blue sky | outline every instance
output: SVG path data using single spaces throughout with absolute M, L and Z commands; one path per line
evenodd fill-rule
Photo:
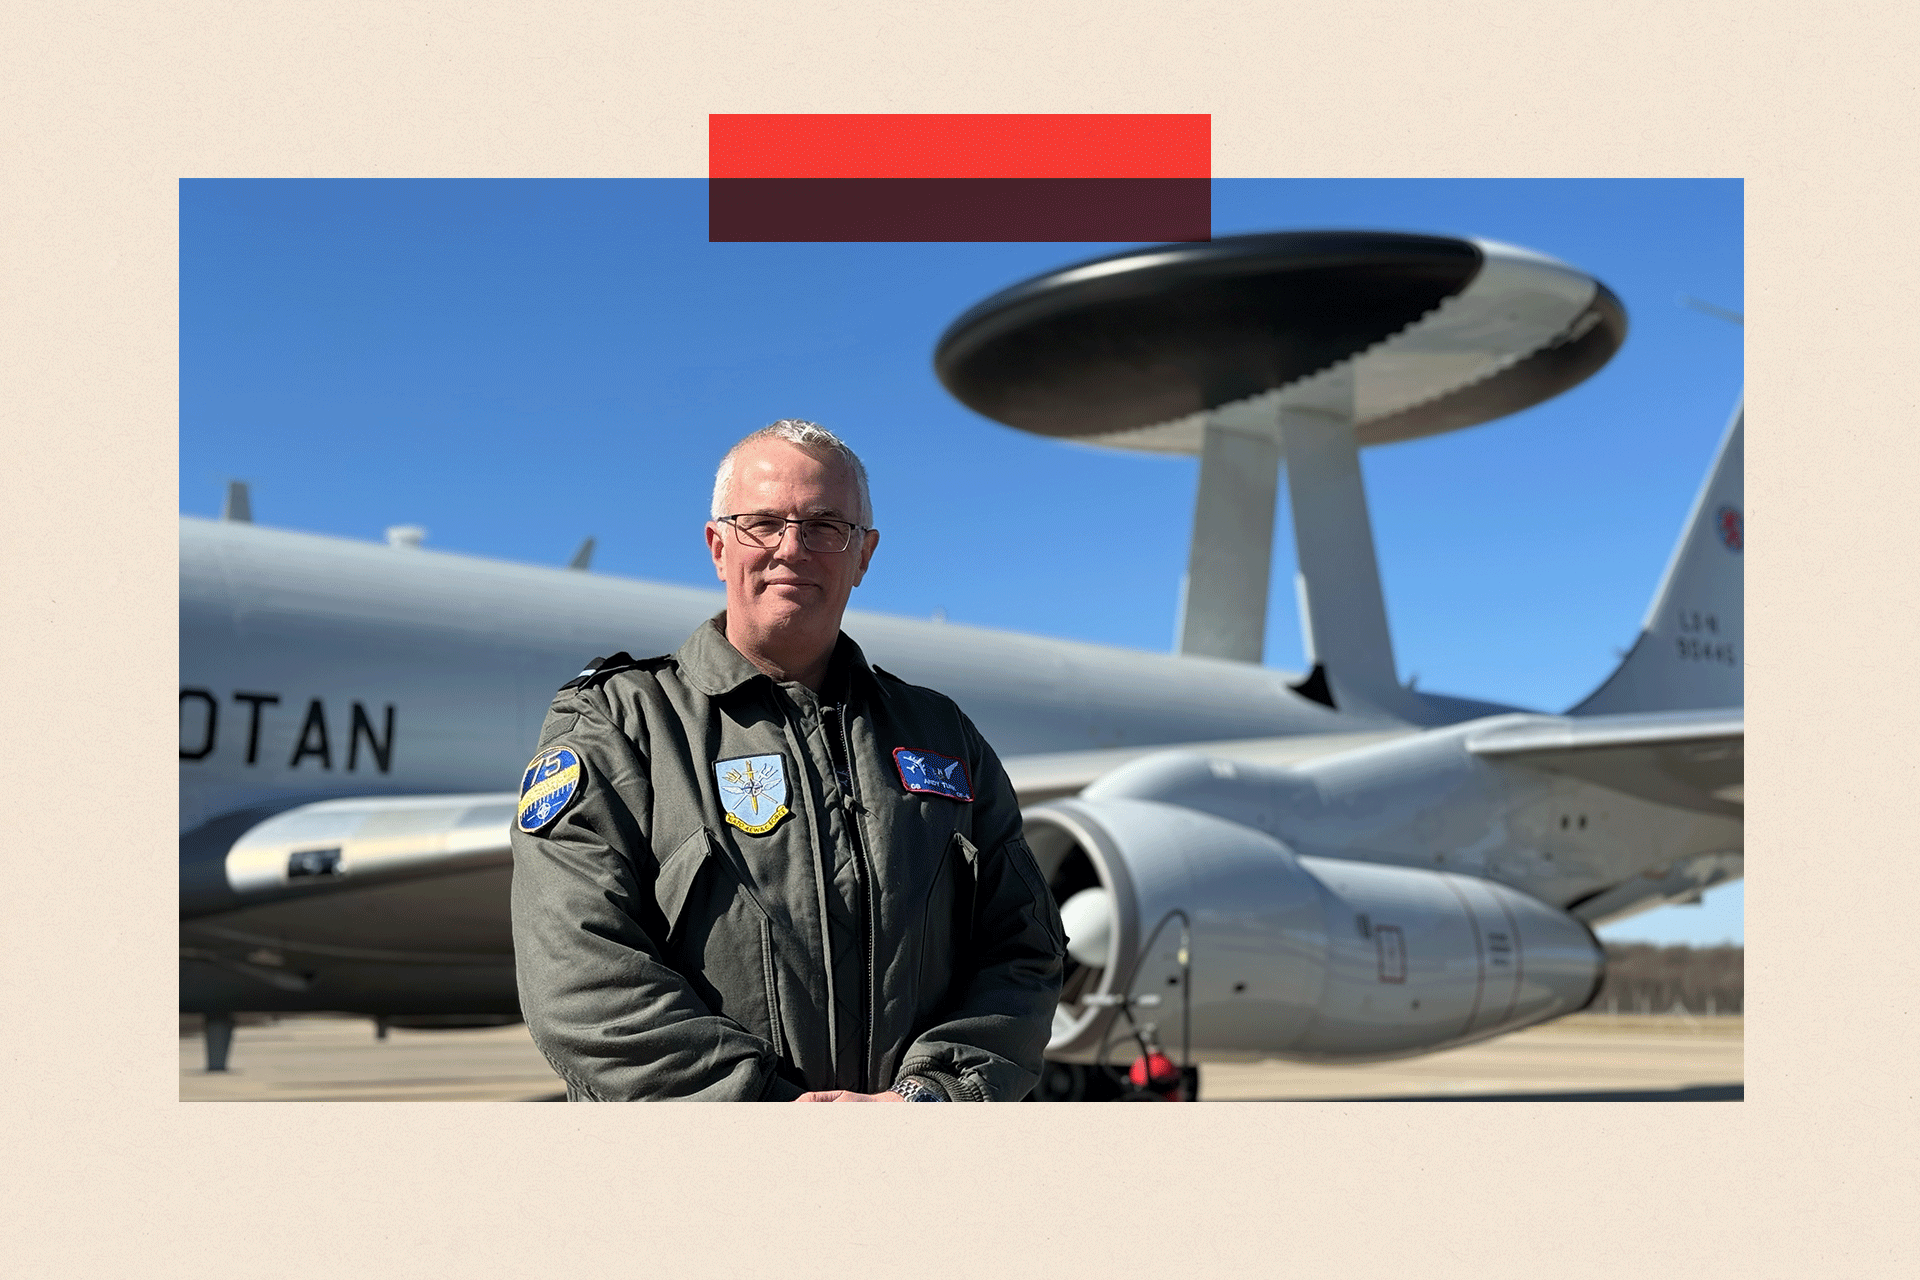
M 855 607 L 1154 650 L 1169 649 L 1197 478 L 1194 461 L 1102 451 L 1026 435 L 983 419 L 947 396 L 931 370 L 934 341 L 964 308 L 1018 279 L 1127 246 L 1108 244 L 707 244 L 703 181 L 191 181 L 181 183 L 180 511 L 217 515 L 227 479 L 246 479 L 260 523 L 377 541 L 389 524 L 425 525 L 433 548 L 558 565 L 591 533 L 600 573 L 714 586 L 700 531 L 715 463 L 734 439 L 778 416 L 812 417 L 844 435 L 868 464 L 883 543 Z M 1736 181 L 1452 181 L 1217 180 L 1214 233 L 1347 226 L 1490 237 L 1556 256 L 1599 277 L 1625 302 L 1630 334 L 1615 360 L 1578 389 L 1499 423 L 1368 451 L 1363 462 L 1399 671 L 1427 688 L 1560 711 L 1599 684 L 1633 636 L 1743 381 L 1741 329 L 1679 304 L 1681 294 L 1743 312 L 1742 186 Z M 1603 930 L 1606 937 L 1709 943 L 1742 938 L 1742 891 L 1736 886 Z M 1266 662 L 1292 671 L 1302 666 L 1288 521 L 1278 523 Z

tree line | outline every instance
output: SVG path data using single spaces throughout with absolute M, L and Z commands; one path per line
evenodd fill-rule
M 1605 943 L 1608 961 L 1604 983 L 1589 1012 L 1631 1014 L 1672 1012 L 1676 1004 L 1690 1014 L 1744 1012 L 1744 949 L 1741 945 L 1698 948 L 1687 946 L 1660 946 L 1644 943 Z

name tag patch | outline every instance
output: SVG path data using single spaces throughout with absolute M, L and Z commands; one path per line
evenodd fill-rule
M 516 821 L 521 830 L 531 833 L 537 832 L 554 821 L 581 792 L 582 770 L 579 758 L 571 748 L 555 747 L 537 755 L 524 772 Z
M 782 756 L 775 754 L 730 759 L 717 762 L 714 766 L 726 823 L 750 834 L 763 834 L 773 829 L 790 811 L 785 803 L 788 797 L 787 777 Z
M 921 749 L 901 747 L 894 750 L 893 755 L 904 788 L 910 792 L 933 794 L 960 801 L 971 802 L 974 798 L 964 763 L 957 759 Z

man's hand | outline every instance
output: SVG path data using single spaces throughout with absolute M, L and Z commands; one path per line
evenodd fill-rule
M 805 1093 L 793 1100 L 799 1102 L 900 1102 L 906 1101 L 900 1094 L 889 1091 L 871 1094 L 865 1094 L 849 1090 L 832 1090 Z

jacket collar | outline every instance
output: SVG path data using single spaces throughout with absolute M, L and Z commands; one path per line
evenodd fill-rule
M 708 697 L 723 697 L 757 679 L 773 681 L 741 654 L 725 637 L 726 611 L 722 611 L 699 626 L 673 656 L 685 680 Z M 870 668 L 858 644 L 841 631 L 829 667 L 824 695 L 832 700 L 851 681 L 872 681 Z

